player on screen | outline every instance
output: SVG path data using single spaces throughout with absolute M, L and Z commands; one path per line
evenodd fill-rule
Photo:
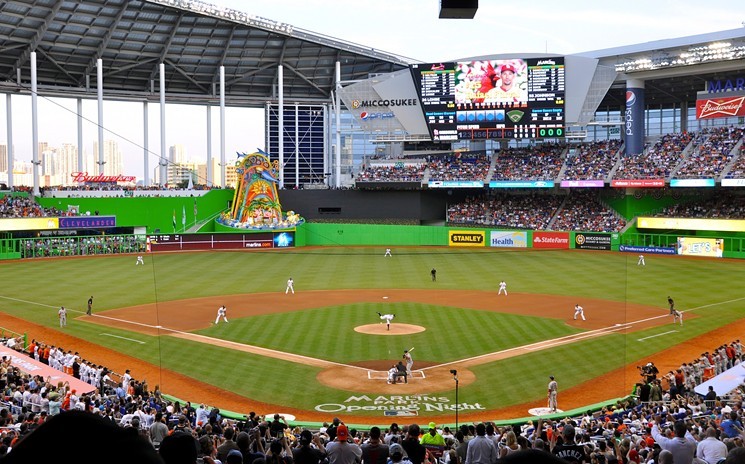
M 512 64 L 508 63 L 501 66 L 499 70 L 499 77 L 497 85 L 486 93 L 484 100 L 485 103 L 494 102 L 509 102 L 513 103 L 527 100 L 527 92 L 523 91 L 517 83 L 518 69 Z

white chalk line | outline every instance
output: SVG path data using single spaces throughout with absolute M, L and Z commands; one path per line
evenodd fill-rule
M 664 335 L 672 333 L 679 332 L 676 330 L 673 330 L 669 331 L 657 334 L 642 338 L 638 339 L 637 340 L 637 341 L 641 341 L 649 339 L 658 337 Z

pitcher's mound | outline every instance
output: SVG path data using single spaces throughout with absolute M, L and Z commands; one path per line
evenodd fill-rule
M 397 323 L 391 323 L 390 330 L 387 330 L 387 325 L 383 322 L 378 324 L 369 324 L 360 326 L 353 328 L 356 332 L 365 334 L 386 335 L 407 335 L 421 332 L 426 330 L 424 327 L 416 325 Z

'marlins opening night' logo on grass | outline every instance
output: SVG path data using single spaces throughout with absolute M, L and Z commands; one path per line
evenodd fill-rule
M 372 396 L 362 395 L 360 396 L 351 396 L 342 403 L 328 403 L 316 405 L 314 410 L 327 413 L 347 412 L 404 410 L 426 412 L 443 412 L 456 410 L 456 406 L 459 411 L 482 410 L 487 409 L 478 403 L 452 403 L 449 398 L 445 397 L 421 395 L 410 395 Z

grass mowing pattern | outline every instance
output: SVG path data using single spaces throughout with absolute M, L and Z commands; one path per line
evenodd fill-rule
M 664 349 L 742 318 L 745 295 L 740 285 L 745 269 L 740 261 L 647 256 L 647 267 L 636 266 L 636 254 L 571 251 L 462 250 L 442 248 L 393 249 L 393 258 L 383 258 L 384 248 L 359 248 L 298 249 L 287 252 L 227 252 L 147 255 L 146 266 L 134 266 L 135 255 L 0 263 L 5 285 L 0 302 L 0 311 L 51 327 L 57 327 L 57 306 L 64 305 L 71 309 L 66 332 L 74 335 L 253 398 L 307 410 L 322 402 L 343 402 L 351 393 L 329 389 L 314 382 L 317 369 L 169 337 L 158 339 L 118 329 L 105 329 L 106 333 L 146 341 L 146 345 L 106 336 L 100 326 L 74 321 L 75 311 L 84 312 L 87 296 L 95 295 L 95 310 L 178 299 L 258 292 L 283 292 L 287 277 L 293 276 L 299 294 L 308 289 L 407 288 L 496 290 L 498 281 L 507 280 L 509 292 L 575 295 L 581 305 L 583 297 L 656 305 L 664 315 L 667 295 L 674 296 L 678 310 L 696 309 L 697 319 L 687 319 L 684 330 L 640 342 L 636 339 L 670 330 L 663 326 L 628 335 L 615 334 L 475 367 L 478 381 L 461 389 L 462 401 L 477 402 L 490 409 L 544 396 L 548 372 L 560 376 L 563 389 L 624 365 L 646 359 Z M 398 337 L 347 336 L 349 326 L 376 322 L 373 308 L 362 304 L 337 308 L 320 308 L 299 313 L 277 314 L 232 321 L 206 331 L 210 335 L 292 351 L 343 362 L 386 358 L 389 349 L 397 360 L 403 348 Z M 498 350 L 526 336 L 552 338 L 570 328 L 528 316 L 496 315 L 485 312 L 411 304 L 396 310 L 397 320 L 427 325 L 428 331 L 407 338 L 405 345 L 416 345 L 415 358 L 436 361 L 461 358 Z M 438 269 L 438 283 L 430 282 L 429 269 Z M 438 394 L 454 400 L 454 391 Z M 629 387 L 634 379 L 618 379 Z M 379 345 L 369 341 L 376 338 L 384 339 Z M 95 352 L 83 355 L 95 361 Z M 380 417 L 379 410 L 368 414 Z

